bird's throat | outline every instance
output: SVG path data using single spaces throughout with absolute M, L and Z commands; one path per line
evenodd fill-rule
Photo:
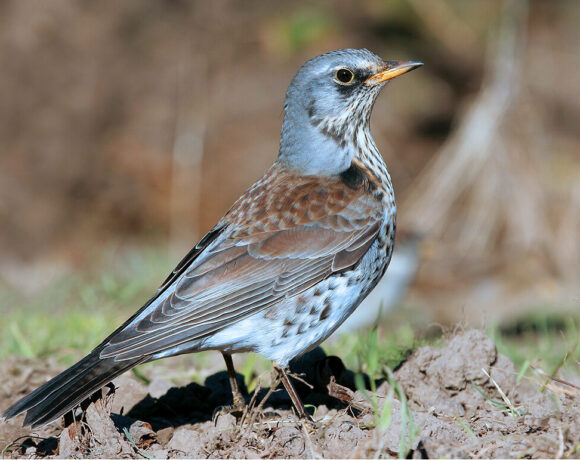
M 325 131 L 323 127 L 307 124 L 299 130 L 289 129 L 283 125 L 278 161 L 288 168 L 302 175 L 332 176 L 340 173 L 349 167 L 357 152 L 352 143 L 338 137 L 331 132 Z

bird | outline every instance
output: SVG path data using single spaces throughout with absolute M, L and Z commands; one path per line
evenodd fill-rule
M 15 403 L 2 414 L 5 421 L 25 412 L 24 424 L 35 428 L 55 420 L 74 409 L 83 401 L 121 374 L 139 364 L 171 356 L 208 350 L 220 351 L 224 358 L 230 380 L 234 405 L 246 404 L 237 385 L 232 353 L 257 352 L 272 361 L 278 380 L 285 387 L 300 418 L 312 421 L 290 379 L 288 368 L 290 360 L 315 348 L 339 327 L 376 285 L 386 271 L 393 252 L 396 227 L 396 207 L 392 183 L 384 161 L 370 133 L 371 112 L 378 95 L 387 82 L 420 66 L 422 62 L 385 60 L 365 49 L 343 49 L 328 52 L 306 62 L 294 76 L 286 93 L 278 156 L 263 176 L 247 189 L 220 220 L 178 264 L 149 301 L 83 359 Z

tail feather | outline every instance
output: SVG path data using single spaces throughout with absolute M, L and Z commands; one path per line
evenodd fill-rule
M 24 423 L 34 428 L 48 423 L 56 419 L 72 409 L 88 397 L 119 375 L 140 363 L 147 361 L 148 357 L 116 362 L 113 358 L 100 359 L 98 354 L 101 350 L 97 349 L 70 368 L 55 377 L 8 408 L 2 416 L 6 419 L 12 418 L 23 412 L 27 412 Z

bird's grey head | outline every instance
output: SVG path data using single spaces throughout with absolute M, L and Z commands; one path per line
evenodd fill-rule
M 284 109 L 284 119 L 281 136 L 279 161 L 303 174 L 310 175 L 329 175 L 338 173 L 348 168 L 359 147 L 365 148 L 363 142 L 372 143 L 370 147 L 376 149 L 368 131 L 371 111 L 377 96 L 387 81 L 421 65 L 418 61 L 385 61 L 366 49 L 345 49 L 330 52 L 319 56 L 305 63 L 296 74 L 287 91 Z

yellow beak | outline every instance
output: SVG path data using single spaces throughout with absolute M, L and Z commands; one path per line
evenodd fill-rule
M 366 79 L 364 83 L 371 85 L 376 85 L 382 83 L 411 71 L 423 65 L 423 63 L 418 61 L 386 61 L 384 70 L 377 73 Z

